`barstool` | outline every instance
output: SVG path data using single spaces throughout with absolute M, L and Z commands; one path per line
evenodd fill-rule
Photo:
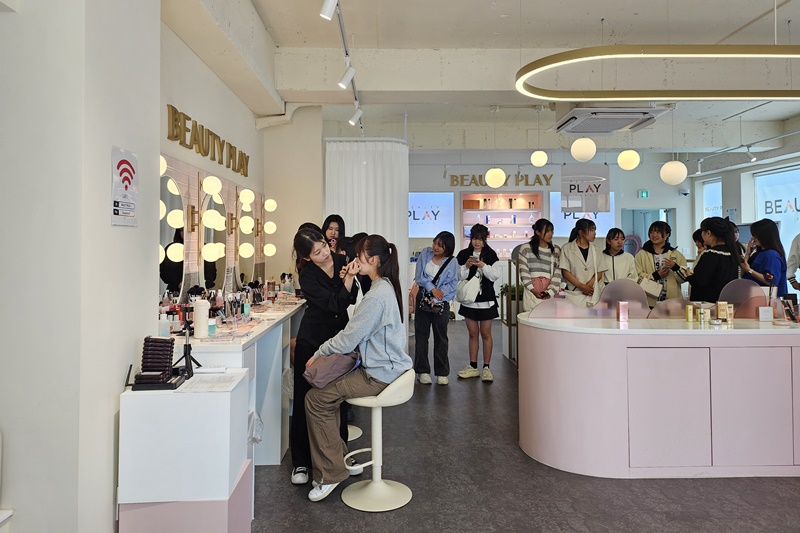
M 351 508 L 369 512 L 379 512 L 397 509 L 407 504 L 412 499 L 412 491 L 402 483 L 382 479 L 381 475 L 382 463 L 382 408 L 406 403 L 413 395 L 415 376 L 414 370 L 410 369 L 390 384 L 379 395 L 346 400 L 351 404 L 371 408 L 371 448 L 359 449 L 346 455 L 345 460 L 358 453 L 372 451 L 372 461 L 357 465 L 361 467 L 372 466 L 372 479 L 354 483 L 345 488 L 342 493 L 342 501 Z

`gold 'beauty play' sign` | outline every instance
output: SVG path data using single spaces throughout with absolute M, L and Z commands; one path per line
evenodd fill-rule
M 167 139 L 178 142 L 182 146 L 189 149 L 193 149 L 198 153 L 246 177 L 248 176 L 249 156 L 221 137 L 184 113 L 179 111 L 173 106 L 168 104 Z
M 524 174 L 508 174 L 504 186 L 545 186 L 550 187 L 553 174 L 540 174 L 532 175 Z M 471 186 L 482 187 L 488 187 L 484 175 L 464 174 L 457 175 L 452 173 L 450 176 L 450 187 L 467 187 Z

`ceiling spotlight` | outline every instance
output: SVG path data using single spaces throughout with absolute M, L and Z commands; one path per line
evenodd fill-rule
M 359 108 L 357 108 L 355 112 L 351 118 L 349 119 L 349 123 L 351 126 L 355 126 L 358 122 L 363 114 L 363 111 Z
M 323 4 L 320 11 L 320 16 L 327 20 L 331 20 L 335 12 L 338 2 L 338 0 L 324 0 Z
M 747 146 L 746 149 L 745 153 L 751 163 L 757 161 L 757 157 L 753 154 L 750 151 L 750 146 Z
M 354 67 L 350 66 L 349 65 L 341 79 L 338 83 L 338 86 L 343 89 L 347 88 L 354 76 L 356 71 Z

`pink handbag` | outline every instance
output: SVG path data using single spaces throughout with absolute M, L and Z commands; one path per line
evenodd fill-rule
M 345 354 L 334 353 L 328 356 L 319 357 L 312 366 L 304 371 L 303 376 L 314 388 L 323 388 L 337 379 L 349 373 L 359 366 L 360 362 L 360 355 L 358 350 Z
M 535 277 L 531 279 L 534 290 L 541 293 L 547 290 L 550 284 L 550 279 L 541 275 L 540 277 Z

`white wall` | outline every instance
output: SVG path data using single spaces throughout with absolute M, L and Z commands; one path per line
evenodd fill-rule
M 549 217 L 549 192 L 560 192 L 560 173 L 557 166 L 550 165 L 537 169 L 530 165 L 528 151 L 500 151 L 496 157 L 491 151 L 418 152 L 412 153 L 410 171 L 410 191 L 451 191 L 455 193 L 456 209 L 455 217 L 457 221 L 461 219 L 460 193 L 467 192 L 539 191 L 543 192 L 544 216 Z M 691 187 L 688 181 L 678 186 L 667 186 L 659 178 L 660 162 L 653 162 L 653 156 L 648 156 L 648 164 L 643 164 L 633 171 L 623 171 L 615 164 L 610 167 L 611 189 L 615 194 L 615 219 L 618 226 L 621 222 L 621 209 L 676 209 L 676 219 L 670 241 L 680 249 L 693 250 L 692 234 L 693 228 L 693 206 L 691 198 L 680 195 L 678 190 Z M 484 174 L 496 158 L 503 163 L 501 167 L 508 173 L 517 174 L 517 165 L 521 165 L 521 173 L 530 175 L 532 180 L 535 174 L 555 174 L 549 187 L 521 187 L 508 186 L 497 190 L 489 188 L 450 186 L 449 174 Z M 411 239 L 410 250 L 430 245 L 430 239 Z M 651 193 L 648 199 L 637 199 L 638 189 L 646 189 Z M 591 163 L 602 163 L 605 157 L 599 153 Z M 559 163 L 564 160 L 564 156 L 556 153 L 555 160 Z
M 278 209 L 265 219 L 276 222 L 278 229 L 274 235 L 265 235 L 265 243 L 274 243 L 278 249 L 274 257 L 266 259 L 266 275 L 278 276 L 281 272 L 294 272 L 294 262 L 292 258 L 292 241 L 298 227 L 305 222 L 313 222 L 321 226 L 323 219 L 323 194 L 324 190 L 323 171 L 322 115 L 320 107 L 304 107 L 294 112 L 291 124 L 264 129 L 265 187 L 265 195 L 278 201 Z
M 9 266 L 5 296 L 14 306 L 3 306 L 2 321 L 9 333 L 0 366 L 0 423 L 5 439 L 1 507 L 15 508 L 12 531 L 43 532 L 113 531 L 118 400 L 127 367 L 141 349 L 141 338 L 157 328 L 150 295 L 157 293 L 156 260 L 158 182 L 147 176 L 157 176 L 158 160 L 159 1 L 86 0 L 82 2 L 41 1 L 24 3 L 19 12 L 0 15 L 0 70 L 4 73 L 0 93 L 0 166 L 7 197 L 9 219 L 26 222 L 26 231 L 4 231 L 1 263 Z M 110 227 L 111 145 L 136 152 L 139 163 L 139 227 L 133 228 Z
M 169 27 L 161 23 L 161 96 L 159 134 L 161 152 L 205 170 L 213 175 L 230 180 L 255 192 L 264 192 L 264 149 L 262 133 L 255 128 L 255 118 L 252 112 L 188 47 Z M 167 139 L 167 104 L 172 105 L 249 155 L 249 176 L 245 177 L 206 157 Z

